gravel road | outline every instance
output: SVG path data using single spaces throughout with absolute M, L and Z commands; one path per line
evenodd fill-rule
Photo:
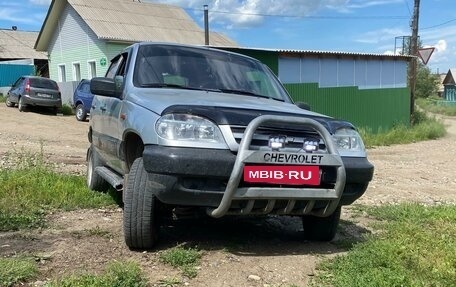
M 111 260 L 134 260 L 139 263 L 153 286 L 158 286 L 166 279 L 177 278 L 186 286 L 292 286 L 307 286 L 318 263 L 324 258 L 331 257 L 346 252 L 334 243 L 314 243 L 302 240 L 302 229 L 297 219 L 288 217 L 274 217 L 256 220 L 186 221 L 167 226 L 161 231 L 162 242 L 155 251 L 141 253 L 128 250 L 124 245 L 121 227 L 122 209 L 113 209 L 64 212 L 48 215 L 48 229 L 0 233 L 0 256 L 13 256 L 17 254 L 32 255 L 40 259 L 40 275 L 32 285 L 40 285 L 52 278 L 81 271 L 100 272 Z M 375 177 L 365 194 L 357 203 L 368 205 L 402 202 L 420 202 L 428 204 L 455 203 L 456 181 L 456 118 L 444 117 L 443 121 L 448 125 L 448 135 L 442 139 L 417 143 L 368 149 L 369 158 L 375 167 Z M 8 168 L 14 163 L 15 155 L 25 152 L 37 153 L 42 149 L 46 160 L 54 164 L 59 171 L 85 175 L 85 156 L 88 145 L 87 138 L 88 122 L 77 122 L 74 117 L 55 116 L 34 111 L 20 113 L 17 109 L 0 106 L 0 167 Z M 159 252 L 177 244 L 188 244 L 202 250 L 203 254 L 197 277 L 193 279 L 184 278 L 178 270 L 159 262 Z M 363 233 L 369 232 L 362 217 L 352 217 L 348 207 L 343 213 L 343 222 L 335 241 L 343 239 L 358 240 Z M 94 230 L 101 230 L 104 232 L 90 232 Z

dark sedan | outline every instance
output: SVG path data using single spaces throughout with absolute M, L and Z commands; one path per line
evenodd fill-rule
M 35 76 L 22 76 L 11 87 L 7 94 L 6 105 L 9 107 L 13 107 L 17 104 L 19 111 L 25 111 L 30 106 L 38 106 L 52 108 L 55 114 L 62 107 L 61 94 L 58 86 L 56 82 L 47 78 Z

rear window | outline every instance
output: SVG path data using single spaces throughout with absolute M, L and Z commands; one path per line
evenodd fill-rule
M 49 79 L 41 78 L 30 78 L 30 84 L 32 87 L 39 88 L 47 89 L 58 90 L 58 88 L 57 83 Z

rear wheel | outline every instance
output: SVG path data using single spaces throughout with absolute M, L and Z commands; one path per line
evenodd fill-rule
M 5 103 L 7 107 L 13 107 L 16 105 L 12 102 L 11 102 L 9 97 L 9 95 L 6 99 Z
M 309 240 L 318 241 L 328 241 L 332 240 L 335 236 L 340 219 L 341 211 L 341 207 L 338 207 L 334 212 L 334 213 L 327 217 L 320 217 L 309 215 L 303 216 L 302 220 L 304 231 L 305 238 Z
M 102 165 L 98 155 L 93 149 L 93 147 L 90 147 L 88 151 L 87 160 L 87 185 L 89 189 L 96 191 L 107 191 L 109 187 L 109 185 L 95 170 L 95 168 Z
M 87 116 L 87 114 L 85 110 L 83 105 L 82 104 L 78 104 L 76 108 L 75 115 L 77 120 L 80 121 L 85 121 Z
M 126 185 L 124 192 L 124 202 L 123 225 L 125 241 L 127 246 L 132 249 L 149 249 L 153 247 L 158 240 L 159 230 L 157 206 L 157 200 L 149 187 L 148 175 L 144 167 L 142 158 L 137 158 L 133 163 L 127 178 Z
M 26 111 L 26 106 L 23 101 L 23 99 L 24 98 L 20 97 L 18 103 L 18 109 L 21 113 L 22 112 Z

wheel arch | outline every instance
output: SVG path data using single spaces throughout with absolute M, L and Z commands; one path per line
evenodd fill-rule
M 131 167 L 136 158 L 142 157 L 142 154 L 144 150 L 144 144 L 142 138 L 134 131 L 128 131 L 124 134 L 123 147 L 124 148 L 122 148 L 125 160 L 128 169 L 129 171 Z

